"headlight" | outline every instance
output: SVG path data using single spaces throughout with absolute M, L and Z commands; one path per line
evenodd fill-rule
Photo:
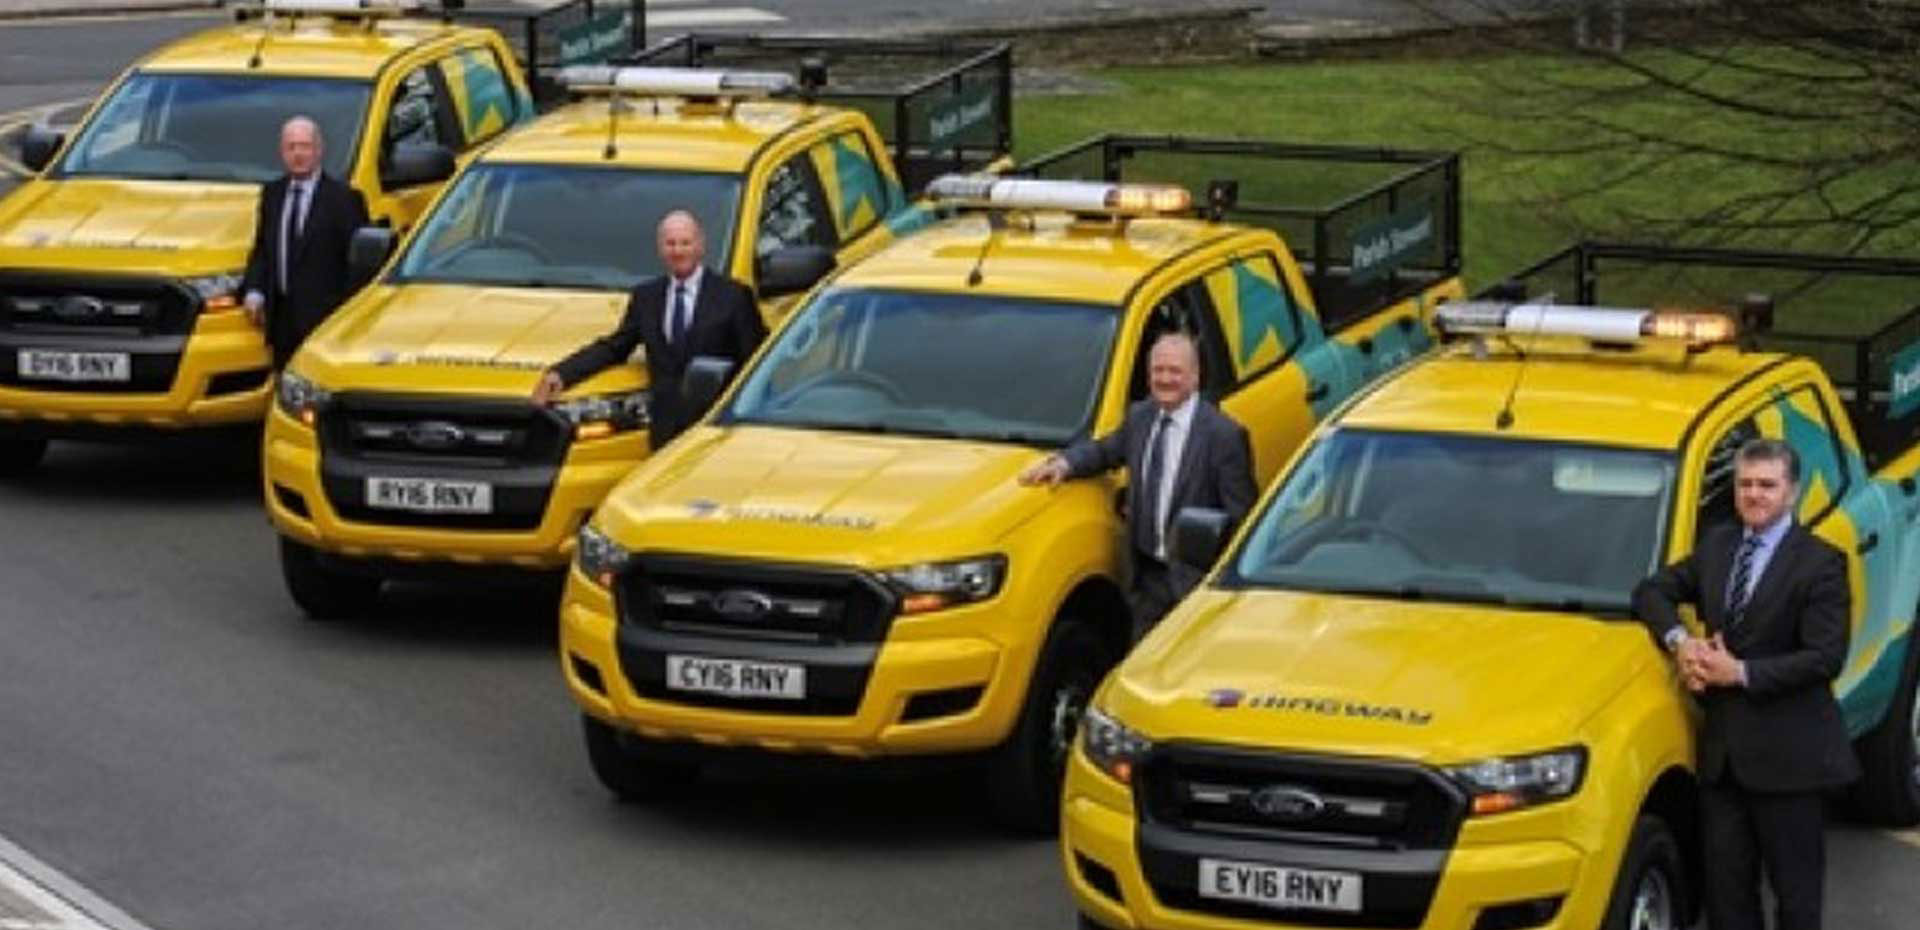
M 1124 784 L 1129 784 L 1138 762 L 1153 748 L 1150 740 L 1119 722 L 1116 718 L 1090 705 L 1085 712 L 1081 725 L 1082 746 L 1090 761 L 1104 773 Z
M 985 600 L 997 594 L 1004 579 L 1007 563 L 1005 556 L 993 555 L 960 560 L 919 564 L 880 572 L 882 576 L 901 597 L 901 612 L 909 614 L 943 609 L 961 604 Z
M 1471 813 L 1478 815 L 1501 813 L 1566 798 L 1579 789 L 1584 774 L 1586 751 L 1583 747 L 1571 747 L 1538 754 L 1485 760 L 1469 764 L 1446 767 L 1445 772 L 1471 795 Z
M 184 279 L 182 283 L 194 292 L 200 300 L 204 310 L 215 310 L 232 309 L 239 306 L 239 291 L 243 278 L 243 272 L 230 272 Z
M 590 525 L 585 525 L 579 531 L 576 550 L 576 559 L 582 573 L 603 587 L 611 588 L 614 578 L 626 570 L 631 561 L 631 552 L 608 536 Z
M 573 398 L 554 403 L 551 409 L 575 428 L 576 438 L 586 439 L 599 438 L 618 432 L 645 428 L 649 422 L 649 391 L 639 390 L 630 392 Z
M 318 386 L 314 382 L 290 369 L 280 371 L 276 385 L 276 396 L 279 407 L 283 412 L 309 426 L 314 424 L 316 413 L 331 400 L 331 392 Z

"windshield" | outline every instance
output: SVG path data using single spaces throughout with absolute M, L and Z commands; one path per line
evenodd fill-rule
M 1228 568 L 1227 584 L 1612 613 L 1627 612 L 1632 588 L 1656 567 L 1672 486 L 1672 458 L 1653 452 L 1481 437 L 1341 430 L 1324 438 L 1290 471 Z
M 1102 382 L 1119 314 L 1109 307 L 979 295 L 836 289 L 823 293 L 797 314 L 747 377 L 727 415 L 735 421 L 881 432 L 894 432 L 1051 445 L 1063 444 L 1086 428 Z
M 671 209 L 689 209 L 701 223 L 709 249 L 706 264 L 724 269 L 739 181 L 731 174 L 626 170 L 586 166 L 482 163 L 467 170 L 433 210 L 398 265 L 394 280 L 624 290 L 663 271 L 654 241 L 657 222 Z
M 280 126 L 291 116 L 305 115 L 315 120 L 322 130 L 324 171 L 337 178 L 347 179 L 370 90 L 365 82 L 330 79 L 139 73 L 124 81 L 84 128 L 60 167 L 63 175 L 266 183 L 285 172 L 278 152 Z

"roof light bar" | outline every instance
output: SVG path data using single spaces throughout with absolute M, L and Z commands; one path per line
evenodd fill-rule
M 424 0 L 260 0 L 258 7 L 268 12 L 280 14 L 307 14 L 394 15 L 422 12 L 430 8 Z
M 1054 210 L 1135 215 L 1186 214 L 1192 207 L 1191 192 L 1180 186 L 1014 178 L 978 174 L 956 175 L 938 177 L 927 187 L 927 194 L 935 200 L 1013 209 Z
M 791 93 L 797 86 L 793 76 L 776 72 L 730 71 L 714 69 L 594 65 L 577 65 L 561 69 L 557 74 L 560 84 L 575 92 L 622 92 L 645 95 L 703 97 L 764 97 Z
M 1560 335 L 1623 343 L 1653 340 L 1681 341 L 1696 346 L 1732 342 L 1738 332 L 1732 318 L 1711 311 L 1686 311 L 1479 301 L 1446 302 L 1435 311 L 1434 324 L 1446 334 Z

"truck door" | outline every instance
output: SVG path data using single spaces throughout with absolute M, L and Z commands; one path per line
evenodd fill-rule
M 1841 549 L 1848 557 L 1853 600 L 1849 659 L 1835 689 L 1841 697 L 1850 728 L 1857 730 L 1853 716 L 1870 708 L 1850 705 L 1846 697 L 1890 639 L 1895 612 L 1889 603 L 1896 570 L 1891 563 L 1890 517 L 1884 501 L 1866 477 L 1862 459 L 1836 424 L 1833 400 L 1813 380 L 1793 380 L 1773 387 L 1741 416 L 1714 434 L 1705 457 L 1693 542 L 1710 526 L 1736 521 L 1732 483 L 1735 454 L 1741 445 L 1757 437 L 1783 440 L 1797 452 L 1801 462 L 1800 497 L 1795 517 L 1816 535 Z

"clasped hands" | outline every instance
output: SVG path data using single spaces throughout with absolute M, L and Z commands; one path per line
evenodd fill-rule
M 1711 686 L 1731 687 L 1744 684 L 1744 663 L 1728 650 L 1720 633 L 1707 638 L 1688 636 L 1680 640 L 1674 652 L 1681 681 L 1690 692 L 1701 693 Z

